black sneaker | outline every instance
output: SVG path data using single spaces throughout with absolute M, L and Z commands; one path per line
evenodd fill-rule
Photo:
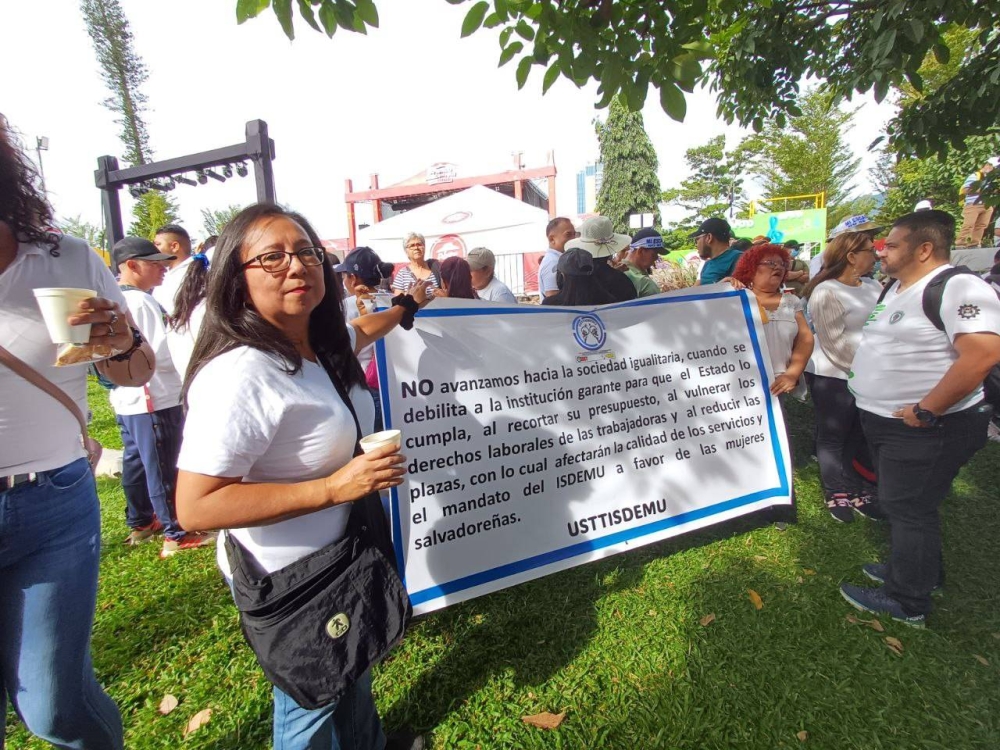
M 879 507 L 876 495 L 872 492 L 865 491 L 851 498 L 850 503 L 852 507 L 858 514 L 871 520 L 880 521 L 885 520 L 885 514 Z
M 883 587 L 873 588 L 865 588 L 843 583 L 840 588 L 840 592 L 844 599 L 858 610 L 881 615 L 887 615 L 895 620 L 916 628 L 925 628 L 925 614 L 908 615 L 900 603 L 886 594 Z
M 883 563 L 869 563 L 862 566 L 862 571 L 866 577 L 875 582 L 881 584 L 885 584 L 885 578 L 888 572 L 888 566 Z M 936 595 L 942 593 L 942 586 L 939 584 L 932 589 L 932 595 Z
M 854 519 L 852 507 L 849 496 L 844 493 L 833 493 L 827 496 L 826 502 L 826 506 L 831 516 L 839 522 L 846 523 L 851 523 Z

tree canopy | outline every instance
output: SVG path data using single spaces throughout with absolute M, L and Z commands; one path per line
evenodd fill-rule
M 745 197 L 742 174 L 745 166 L 742 152 L 727 152 L 725 148 L 725 136 L 720 135 L 710 139 L 706 144 L 689 148 L 685 153 L 685 160 L 691 173 L 678 187 L 665 190 L 662 196 L 664 202 L 682 207 L 688 214 L 683 225 L 696 225 L 706 218 L 725 215 L 733 207 L 743 204 Z
M 652 213 L 654 225 L 660 226 L 659 203 L 661 195 L 659 180 L 657 175 L 658 161 L 656 153 L 645 131 L 642 114 L 630 111 L 616 99 L 611 102 L 606 122 L 595 121 L 603 172 L 597 198 L 597 214 L 610 218 L 617 232 L 632 234 L 634 230 L 630 229 L 629 217 L 633 214 Z
M 953 60 L 953 49 L 941 29 L 959 27 L 975 35 L 979 43 L 932 91 L 901 108 L 889 127 L 888 136 L 895 150 L 922 156 L 962 145 L 967 136 L 993 132 L 1000 117 L 1000 36 L 994 19 L 1000 14 L 1000 0 L 755 0 L 662 0 L 560 0 L 445 0 L 452 5 L 470 4 L 461 28 L 463 38 L 483 28 L 499 28 L 500 66 L 515 62 L 517 86 L 524 87 L 532 69 L 543 68 L 543 93 L 561 76 L 581 87 L 592 79 L 600 84 L 598 107 L 604 108 L 619 94 L 633 111 L 642 108 L 651 85 L 657 91 L 661 106 L 674 120 L 684 120 L 687 96 L 697 85 L 709 85 L 717 95 L 719 117 L 761 131 L 771 120 L 782 127 L 788 117 L 801 115 L 801 83 L 811 78 L 825 80 L 834 102 L 873 90 L 878 101 L 906 82 L 918 92 L 925 91 L 920 69 L 929 53 L 944 65 Z M 271 7 L 289 39 L 294 37 L 293 4 L 308 25 L 332 37 L 338 29 L 361 33 L 379 26 L 379 15 L 372 0 L 236 0 L 237 22 L 242 23 Z

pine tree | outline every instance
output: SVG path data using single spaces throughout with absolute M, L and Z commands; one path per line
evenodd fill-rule
M 125 146 L 124 159 L 134 165 L 146 163 L 152 156 L 146 126 L 141 116 L 147 100 L 139 89 L 148 77 L 148 73 L 140 57 L 134 51 L 128 22 L 118 0 L 81 0 L 81 8 L 101 69 L 102 78 L 112 95 L 103 102 L 107 108 L 119 115 L 117 121 L 122 127 L 121 138 Z
M 758 178 L 767 197 L 778 197 L 825 193 L 829 227 L 834 226 L 855 208 L 858 202 L 850 197 L 851 185 L 857 174 L 861 159 L 855 158 L 844 137 L 857 110 L 845 110 L 832 106 L 832 96 L 822 89 L 815 89 L 803 95 L 801 101 L 802 115 L 790 118 L 784 128 L 772 121 L 765 124 L 763 131 L 744 140 L 739 149 L 751 164 L 747 170 Z M 812 208 L 812 199 L 806 202 L 771 203 L 771 210 Z
M 610 218 L 616 231 L 631 234 L 628 217 L 633 214 L 654 213 L 654 225 L 660 226 L 659 204 L 661 192 L 657 174 L 658 164 L 656 153 L 645 131 L 641 112 L 630 112 L 626 106 L 616 98 L 611 103 L 606 122 L 594 121 L 599 144 L 603 175 L 596 206 L 598 214 Z
M 175 223 L 178 219 L 178 207 L 175 200 L 163 193 L 155 190 L 150 190 L 139 197 L 133 208 L 134 221 L 129 228 L 129 234 L 153 240 L 157 229 L 167 224 Z

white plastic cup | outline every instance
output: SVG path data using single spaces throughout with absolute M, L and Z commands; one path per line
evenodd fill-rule
M 401 430 L 384 430 L 362 438 L 359 442 L 364 453 L 368 453 L 385 446 L 391 444 L 395 447 L 395 450 L 399 450 L 401 446 Z
M 94 290 L 78 288 L 37 288 L 33 290 L 35 296 L 53 344 L 84 344 L 89 341 L 91 333 L 91 324 L 69 325 L 68 320 L 69 316 L 80 312 L 78 305 L 83 301 L 98 296 Z

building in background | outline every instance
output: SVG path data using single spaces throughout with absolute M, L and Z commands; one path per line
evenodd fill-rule
M 600 162 L 587 166 L 577 173 L 577 214 L 586 214 L 595 212 L 598 193 L 600 189 L 603 173 L 603 166 Z

